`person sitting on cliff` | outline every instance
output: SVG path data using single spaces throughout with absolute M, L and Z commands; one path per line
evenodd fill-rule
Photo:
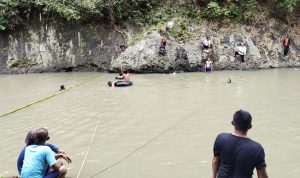
M 204 38 L 204 40 L 202 42 L 202 49 L 206 49 L 206 50 L 210 48 L 211 48 L 211 42 L 209 38 L 210 37 L 208 37 Z
M 286 56 L 288 54 L 290 42 L 289 35 L 286 35 L 283 41 L 284 52 L 284 56 Z
M 235 58 L 236 56 L 236 55 L 240 55 L 241 59 L 241 62 L 244 62 L 244 57 L 246 54 L 247 49 L 245 45 L 243 44 L 245 43 L 241 43 L 241 44 L 237 46 L 237 50 L 235 52 Z
M 123 52 L 124 52 L 126 48 L 124 43 L 123 42 L 119 45 L 116 45 L 115 48 L 118 55 L 118 56 Z
M 205 72 L 209 72 L 212 71 L 212 62 L 210 58 L 209 57 L 205 64 Z
M 124 43 L 123 42 L 120 46 L 120 53 L 124 52 L 126 48 Z
M 172 20 L 168 22 L 166 26 L 166 31 L 171 32 L 173 28 L 174 24 L 174 21 Z

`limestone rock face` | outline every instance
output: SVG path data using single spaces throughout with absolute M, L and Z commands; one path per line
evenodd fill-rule
M 202 51 L 196 46 L 188 44 L 184 45 L 179 44 L 172 40 L 167 40 L 166 50 L 166 54 L 162 56 L 159 52 L 160 41 L 160 37 L 159 33 L 154 29 L 150 34 L 148 34 L 139 42 L 133 46 L 128 47 L 119 57 L 111 61 L 111 70 L 113 71 L 128 70 L 139 73 L 147 73 L 156 72 L 160 73 L 169 72 L 174 70 L 185 71 L 200 71 L 201 55 Z
M 123 41 L 122 35 L 117 31 L 106 28 L 103 26 L 84 26 L 73 24 L 62 24 L 56 25 L 44 24 L 44 22 L 33 22 L 24 27 L 20 27 L 14 31 L 6 32 L 0 32 L 0 73 L 16 73 L 39 72 L 77 71 L 106 71 L 109 69 L 111 59 L 117 57 L 116 49 L 115 47 Z
M 300 54 L 299 41 L 293 40 L 294 43 L 291 44 L 289 53 L 287 56 L 283 56 L 283 51 L 280 39 L 273 40 L 268 37 L 263 35 L 258 32 L 256 34 L 246 29 L 244 29 L 239 32 L 221 33 L 210 32 L 211 36 L 207 35 L 212 41 L 212 48 L 207 50 L 200 49 L 201 40 L 206 36 L 199 36 L 190 40 L 182 45 L 178 43 L 169 36 L 166 47 L 166 55 L 159 55 L 160 34 L 155 30 L 147 33 L 141 41 L 128 48 L 117 58 L 111 60 L 111 70 L 114 71 L 128 70 L 132 72 L 145 73 L 159 72 L 160 73 L 174 71 L 184 71 L 188 72 L 195 71 L 203 71 L 206 59 L 210 58 L 213 62 L 213 66 L 214 70 L 222 70 L 226 69 L 233 70 L 243 70 L 258 69 L 282 67 L 299 67 L 300 59 L 299 60 Z M 246 45 L 247 51 L 244 62 L 242 62 L 239 55 L 235 56 L 236 47 L 242 43 Z
M 22 27 L 18 27 L 15 31 L 4 32 L 0 32 L 0 73 L 54 72 L 65 71 L 107 71 L 118 72 L 123 70 L 127 70 L 138 73 L 166 73 L 174 71 L 182 71 L 187 72 L 200 71 L 204 71 L 205 62 L 209 57 L 213 62 L 213 70 L 243 70 L 288 67 L 300 67 L 300 44 L 299 31 L 295 30 L 289 30 L 289 34 L 291 38 L 290 50 L 287 56 L 283 56 L 283 52 L 282 43 L 283 37 L 287 32 L 287 28 L 274 20 L 267 24 L 259 24 L 252 26 L 237 24 L 234 26 L 227 26 L 219 27 L 211 23 L 202 24 L 187 26 L 187 29 L 190 34 L 189 38 L 182 42 L 177 42 L 172 36 L 172 28 L 167 32 L 167 42 L 165 55 L 159 54 L 160 39 L 160 35 L 156 29 L 148 31 L 144 34 L 142 39 L 118 55 L 121 42 L 131 41 L 138 34 L 138 30 L 131 26 L 121 30 L 116 28 L 112 29 L 103 25 L 63 24 L 49 24 L 45 21 L 33 22 Z M 235 56 L 235 50 L 240 43 L 246 44 L 247 52 L 243 63 L 239 55 Z M 213 47 L 205 51 L 199 46 L 205 37 L 209 37 Z M 177 28 L 175 23 L 173 28 Z

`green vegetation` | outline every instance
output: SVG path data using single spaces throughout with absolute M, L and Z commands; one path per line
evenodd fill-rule
M 127 22 L 133 23 L 142 26 L 149 24 L 155 25 L 164 22 L 177 15 L 198 21 L 204 18 L 210 20 L 220 20 L 227 19 L 239 21 L 247 20 L 251 20 L 252 14 L 258 12 L 259 7 L 267 7 L 269 11 L 274 13 L 279 12 L 282 17 L 287 19 L 299 10 L 300 0 L 0 0 L 0 30 L 10 29 L 14 29 L 16 25 L 23 24 L 34 16 L 41 14 L 51 20 L 62 19 L 71 22 L 85 23 L 94 22 L 104 22 L 111 25 L 120 24 Z M 180 36 L 181 31 L 175 32 Z
M 22 58 L 22 59 L 15 61 L 12 65 L 11 63 L 10 68 L 19 68 L 26 67 L 28 64 L 28 59 Z

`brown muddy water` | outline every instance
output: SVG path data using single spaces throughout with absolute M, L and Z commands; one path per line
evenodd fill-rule
M 195 73 L 131 75 L 134 85 L 126 88 L 107 88 L 106 81 L 114 79 L 115 74 L 92 73 L 67 73 L 12 75 L 0 75 L 0 115 L 56 93 L 61 84 L 73 88 L 26 108 L 0 118 L 0 177 L 17 176 L 16 162 L 18 155 L 23 146 L 26 133 L 33 128 L 46 127 L 49 131 L 51 139 L 49 143 L 54 143 L 69 154 L 73 161 L 71 164 L 64 163 L 68 166 L 68 177 L 77 178 L 88 178 L 92 177 L 113 178 L 206 178 L 211 176 L 212 145 L 217 134 L 221 132 L 230 132 L 234 129 L 230 124 L 233 112 L 241 108 L 248 110 L 253 115 L 253 126 L 248 136 L 264 145 L 266 154 L 267 170 L 271 178 L 300 178 L 300 172 L 300 118 L 300 69 L 283 69 L 279 70 L 243 71 L 226 71 L 207 73 Z M 225 83 L 228 77 L 232 79 L 232 84 Z

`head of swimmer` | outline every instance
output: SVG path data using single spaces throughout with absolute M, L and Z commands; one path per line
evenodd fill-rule
M 109 87 L 112 87 L 112 82 L 111 81 L 107 81 L 109 82 L 107 83 Z

